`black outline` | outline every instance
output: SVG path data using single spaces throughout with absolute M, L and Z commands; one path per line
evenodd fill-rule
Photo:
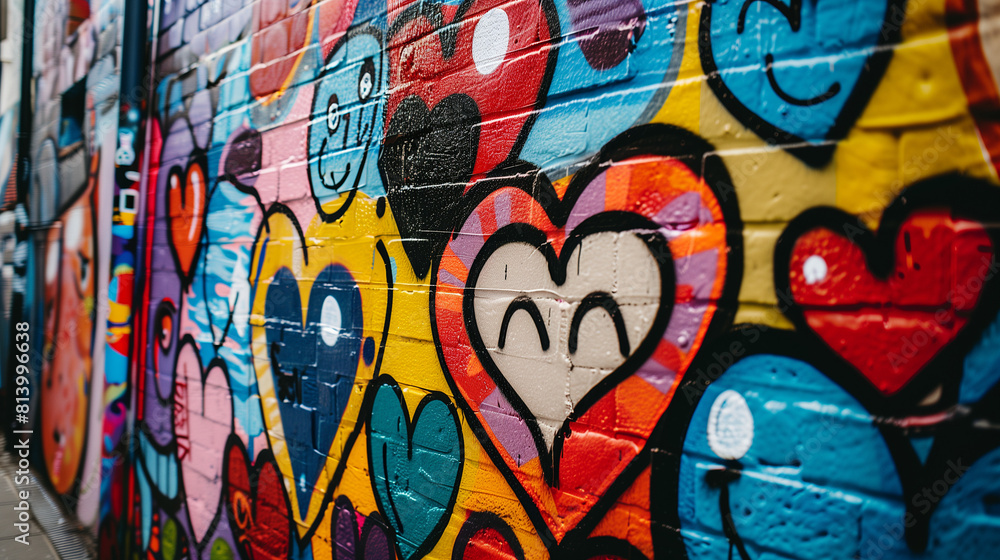
M 293 536 L 301 547 L 311 539 L 324 516 L 325 509 L 333 498 L 333 491 L 339 484 L 347 465 L 347 460 L 360 433 L 370 415 L 371 403 L 375 396 L 366 393 L 360 406 L 358 418 L 363 420 L 356 422 L 354 427 L 344 440 L 341 458 L 328 482 L 328 489 L 321 502 L 316 517 L 310 527 L 299 537 L 298 529 L 293 531 Z M 372 382 L 379 377 L 386 346 L 392 315 L 392 308 L 394 288 L 394 278 L 390 258 L 383 240 L 378 239 L 374 247 L 382 259 L 386 278 L 386 314 L 382 329 L 382 336 L 372 372 Z M 268 218 L 272 213 L 277 212 L 284 214 L 290 219 L 300 235 L 300 239 L 304 239 L 304 235 L 293 213 L 286 206 L 275 203 L 264 217 L 252 246 L 251 261 L 248 274 L 252 288 L 252 300 L 256 299 L 257 285 L 253 279 L 260 265 L 253 267 L 254 261 L 261 247 L 262 236 L 265 231 L 269 231 Z M 303 244 L 303 257 L 308 265 L 307 247 Z M 266 429 L 269 446 L 271 442 L 270 429 Z M 294 519 L 295 514 L 289 506 L 289 511 Z M 256 369 L 254 373 L 256 380 Z
M 224 359 L 217 356 L 211 359 L 206 367 L 202 365 L 200 356 L 197 352 L 198 348 L 190 334 L 186 334 L 185 341 L 190 338 L 190 343 L 195 346 L 200 372 L 200 378 L 202 386 L 201 397 L 203 411 L 204 409 L 204 389 L 209 373 L 213 368 L 218 367 L 222 370 L 228 392 L 230 396 L 230 425 L 235 427 L 235 408 L 232 395 L 232 388 L 228 366 Z M 214 536 L 221 518 L 221 514 L 227 497 L 225 492 L 220 492 L 214 515 L 203 536 L 203 540 L 200 543 L 194 534 L 190 518 L 191 514 L 190 507 L 183 507 L 188 517 L 188 526 L 192 532 L 191 539 L 194 543 L 194 547 L 201 553 Z M 178 456 L 179 484 L 179 495 L 183 496 L 182 504 L 187 505 L 187 491 L 184 482 L 182 459 Z M 176 386 L 176 360 L 174 377 Z M 233 437 L 233 432 L 231 428 L 229 437 Z M 176 431 L 176 425 L 172 421 L 172 426 Z M 172 441 L 176 441 L 176 433 Z M 222 461 L 225 462 L 225 454 Z
M 181 292 L 186 291 L 193 281 L 197 266 L 203 247 L 203 239 L 205 232 L 204 218 L 207 214 L 207 208 L 211 193 L 210 180 L 208 174 L 208 164 L 207 155 L 202 149 L 195 147 L 188 159 L 187 165 L 183 170 L 177 165 L 171 167 L 167 174 L 165 201 L 166 210 L 165 215 L 167 244 L 170 248 L 176 267 L 176 273 L 181 283 Z M 170 199 L 170 179 L 176 175 L 181 183 L 180 192 L 182 207 L 187 207 L 186 194 L 186 176 L 196 164 L 202 168 L 204 202 L 201 215 L 196 216 L 192 219 L 202 222 L 200 231 L 188 271 L 182 270 L 181 261 L 173 236 L 173 208 Z
M 472 538 L 481 531 L 488 530 L 496 531 L 506 541 L 514 555 L 515 560 L 525 560 L 525 555 L 523 549 L 512 528 L 496 513 L 489 511 L 471 511 L 459 531 L 454 543 L 451 560 L 465 560 L 465 551 Z
M 694 133 L 673 125 L 649 124 L 628 129 L 607 144 L 573 177 L 561 201 L 546 176 L 528 163 L 521 163 L 502 176 L 480 181 L 464 197 L 465 210 L 462 215 L 467 217 L 492 191 L 509 186 L 521 189 L 541 203 L 553 224 L 564 223 L 585 186 L 614 162 L 638 156 L 665 156 L 684 163 L 693 173 L 702 178 L 720 205 L 726 229 L 728 251 L 726 276 L 716 310 L 703 341 L 703 346 L 728 330 L 735 316 L 738 292 L 743 279 L 743 224 L 735 191 L 727 169 L 712 145 Z M 465 419 L 489 458 L 508 483 L 547 548 L 552 552 L 559 544 L 537 506 L 495 446 L 483 425 L 449 372 L 438 331 L 435 302 L 441 255 L 434 259 L 430 284 L 429 315 L 440 364 L 456 401 L 463 410 Z M 655 428 L 643 448 L 591 508 L 577 525 L 565 533 L 562 543 L 585 539 L 615 501 L 649 463 L 649 452 L 654 446 Z
M 712 0 L 708 0 L 702 9 L 698 33 L 699 53 L 702 67 L 711 88 L 724 107 L 741 123 L 767 142 L 778 146 L 812 168 L 819 168 L 829 164 L 837 145 L 829 143 L 814 144 L 796 135 L 783 130 L 766 121 L 740 102 L 722 78 L 712 51 L 711 32 Z M 826 133 L 825 142 L 843 139 L 866 107 L 872 95 L 880 83 L 891 60 L 894 46 L 901 41 L 901 26 L 891 20 L 893 14 L 903 13 L 907 0 L 887 0 L 886 10 L 876 43 L 834 123 Z M 784 15 L 786 10 L 776 7 L 782 0 L 759 0 L 773 6 Z M 756 0 L 746 0 L 740 15 L 745 13 L 748 5 Z M 801 5 L 801 1 L 791 0 L 789 11 L 796 4 Z M 789 18 L 789 23 L 795 33 L 797 25 Z M 808 144 L 803 146 L 794 146 L 794 144 Z M 738 18 L 738 26 L 743 18 Z
M 438 542 L 448 525 L 455 507 L 465 465 L 465 442 L 458 410 L 447 394 L 439 391 L 428 392 L 421 400 L 411 416 L 401 388 L 394 378 L 386 373 L 371 380 L 366 391 L 366 397 L 358 425 L 364 424 L 368 450 L 368 479 L 380 513 L 386 519 L 391 519 L 381 498 L 375 473 L 379 472 L 373 462 L 371 424 L 370 419 L 373 412 L 374 401 L 381 388 L 389 387 L 395 394 L 406 425 L 408 459 L 412 459 L 413 443 L 412 437 L 423 409 L 432 402 L 439 401 L 446 405 L 454 422 L 459 448 L 459 462 L 450 497 L 443 513 L 437 523 L 410 556 L 403 556 L 395 536 L 395 528 L 390 526 L 392 539 L 397 557 L 407 560 L 418 560 L 430 552 Z M 391 492 L 387 489 L 393 516 L 398 520 L 398 515 L 391 500 Z M 388 484 L 389 477 L 383 477 Z
M 480 249 L 470 269 L 463 293 L 463 315 L 469 340 L 481 364 L 504 396 L 524 421 L 532 435 L 539 456 L 544 478 L 548 485 L 558 488 L 560 459 L 564 439 L 572 433 L 571 424 L 608 392 L 646 363 L 659 344 L 672 313 L 676 288 L 674 262 L 666 239 L 656 231 L 659 226 L 647 218 L 631 212 L 619 211 L 604 211 L 584 220 L 565 241 L 560 253 L 556 254 L 545 232 L 525 223 L 513 223 L 499 229 L 491 235 Z M 533 247 L 546 258 L 550 277 L 558 286 L 566 282 L 569 259 L 587 236 L 605 232 L 631 232 L 644 241 L 650 254 L 657 262 L 660 273 L 660 304 L 655 317 L 646 335 L 635 351 L 619 366 L 589 390 L 563 422 L 556 434 L 551 452 L 546 444 L 538 420 L 492 359 L 478 327 L 475 310 L 475 292 L 479 275 L 486 263 L 496 250 L 514 243 L 526 244 Z M 579 321 L 595 302 L 589 294 L 575 312 L 570 331 L 571 354 L 575 351 L 574 339 L 579 327 Z M 625 326 L 615 322 L 620 350 L 628 348 L 627 334 L 623 345 L 620 337 Z

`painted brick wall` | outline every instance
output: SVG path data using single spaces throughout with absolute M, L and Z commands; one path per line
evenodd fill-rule
M 129 86 L 128 3 L 38 0 L 33 70 L 32 181 L 17 194 L 27 217 L 0 223 L 45 226 L 17 233 L 28 257 L 16 303 L 39 341 L 32 419 L 42 473 L 98 537 L 105 558 L 390 559 L 446 558 L 937 559 L 990 557 L 1000 544 L 1000 290 L 996 284 L 1000 243 L 1000 4 L 995 0 L 723 0 L 685 3 L 660 0 L 166 0 L 151 3 L 146 59 L 153 87 Z

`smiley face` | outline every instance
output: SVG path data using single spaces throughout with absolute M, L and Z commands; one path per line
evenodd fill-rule
M 706 389 L 692 417 L 683 446 L 679 481 L 678 512 L 689 559 L 792 557 L 819 558 L 834 550 L 843 552 L 842 557 L 872 557 L 863 555 L 864 539 L 873 534 L 877 538 L 882 527 L 873 522 L 872 510 L 902 519 L 901 488 L 888 447 L 865 408 L 847 392 L 808 363 L 782 356 L 761 353 L 738 361 Z
M 868 0 L 849 4 L 836 0 L 805 2 L 801 0 L 723 0 L 706 5 L 702 12 L 700 42 L 702 65 L 716 94 L 731 113 L 766 140 L 780 143 L 807 142 L 815 144 L 842 137 L 864 107 L 887 65 L 891 50 L 878 47 L 896 40 L 899 31 L 886 21 L 898 1 Z
M 384 97 L 387 80 L 384 64 L 381 32 L 374 26 L 362 26 L 351 31 L 333 51 L 328 59 L 314 97 L 309 133 L 309 175 L 313 196 L 320 214 L 327 218 L 337 211 L 329 205 L 344 193 L 358 189 L 372 197 L 385 194 L 377 166 L 378 148 L 382 138 Z

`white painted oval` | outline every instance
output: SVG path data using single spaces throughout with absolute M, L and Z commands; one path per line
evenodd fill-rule
M 803 265 L 803 275 L 807 284 L 811 285 L 820 282 L 825 279 L 828 271 L 828 267 L 826 261 L 820 255 L 812 255 L 806 259 Z
M 45 270 L 45 278 L 47 283 L 51 283 L 57 280 L 59 269 L 59 264 L 61 257 L 60 247 L 58 243 L 50 243 L 47 250 Z
M 338 340 L 342 325 L 342 319 L 341 310 L 335 297 L 331 296 L 327 296 L 324 301 L 322 306 L 320 323 L 321 329 L 321 337 L 324 343 L 328 346 L 334 346 Z
M 499 8 L 494 8 L 487 12 L 476 25 L 472 43 L 472 56 L 477 69 L 482 75 L 488 75 L 497 69 L 503 61 L 508 51 L 510 32 L 509 19 L 505 11 Z
M 328 104 L 327 117 L 327 125 L 329 133 L 334 133 L 339 127 L 340 116 L 339 105 L 338 101 L 332 101 Z
M 85 215 L 83 208 L 77 207 L 69 211 L 64 219 L 64 224 L 63 241 L 69 251 L 75 251 L 82 247 Z
M 709 415 L 707 431 L 709 446 L 716 455 L 725 460 L 737 460 L 743 457 L 749 450 L 753 442 L 754 432 L 754 420 L 748 404 L 741 394 L 732 390 L 726 390 L 719 395 L 712 405 Z
M 359 81 L 359 97 L 361 101 L 366 101 L 371 95 L 374 86 L 372 74 L 366 71 L 362 75 Z

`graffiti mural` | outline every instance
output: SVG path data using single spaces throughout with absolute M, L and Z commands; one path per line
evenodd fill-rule
M 33 228 L 44 228 L 29 240 L 32 270 L 26 290 L 34 307 L 29 312 L 41 359 L 33 424 L 42 452 L 43 471 L 56 492 L 60 493 L 84 523 L 96 524 L 99 517 L 102 474 L 101 461 L 105 354 L 97 336 L 103 323 L 108 320 L 107 308 L 99 303 L 107 300 L 110 264 L 109 228 L 101 226 L 111 217 L 110 206 L 114 185 L 121 35 L 119 2 L 66 2 L 55 0 L 35 3 L 34 24 L 33 64 L 29 71 L 35 91 L 32 109 L 29 189 L 27 195 L 28 219 Z M 41 403 L 61 403 L 56 407 Z
M 816 165 L 826 163 L 834 146 L 822 141 L 841 139 L 860 114 L 884 72 L 893 51 L 882 47 L 898 42 L 899 26 L 888 18 L 902 10 L 903 1 L 867 1 L 854 8 L 828 1 L 821 5 L 792 0 L 786 5 L 781 2 L 747 0 L 743 2 L 710 3 L 702 10 L 699 34 L 699 50 L 703 67 L 713 91 L 735 116 L 764 139 L 777 144 L 814 144 L 796 152 L 803 160 Z M 763 60 L 753 60 L 762 53 Z
M 1000 263 L 995 0 L 669 2 L 661 0 L 224 0 L 158 1 L 142 7 L 89 0 L 37 1 L 31 69 L 30 171 L 0 215 L 3 317 L 27 316 L 40 341 L 34 414 L 39 469 L 98 541 L 102 558 L 300 560 L 775 558 L 949 559 L 961 554 L 987 558 L 998 542 Z

